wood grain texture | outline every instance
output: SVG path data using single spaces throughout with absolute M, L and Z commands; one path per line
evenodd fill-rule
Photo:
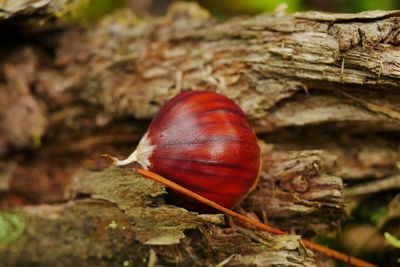
M 223 215 L 200 215 L 178 207 L 164 204 L 162 196 L 165 192 L 164 186 L 137 174 L 133 170 L 118 168 L 111 168 L 98 172 L 83 173 L 74 183 L 74 192 L 80 195 L 80 199 L 55 205 L 47 205 L 27 206 L 14 213 L 27 221 L 24 234 L 12 244 L 2 247 L 1 263 L 5 266 L 16 266 L 37 264 L 49 266 L 83 265 L 108 266 L 148 266 L 151 252 L 156 255 L 156 264 L 167 266 L 196 266 L 215 265 L 233 255 L 230 263 L 234 265 L 246 266 L 255 262 L 264 265 L 277 264 L 281 266 L 312 267 L 318 266 L 312 252 L 304 249 L 296 235 L 277 237 L 267 233 L 256 233 L 238 226 L 234 229 L 225 227 Z
M 340 223 L 345 217 L 344 211 L 343 192 L 344 187 L 342 178 L 329 174 L 328 170 L 332 167 L 333 161 L 326 158 L 323 151 L 314 150 L 290 151 L 276 150 L 269 146 L 263 143 L 262 147 L 263 155 L 263 165 L 265 170 L 262 174 L 259 185 L 253 193 L 246 199 L 242 205 L 246 211 L 252 211 L 258 214 L 264 214 L 273 225 L 279 225 L 279 228 L 288 231 L 295 229 L 300 233 L 307 235 L 315 233 L 323 235 L 336 230 Z
M 223 94 L 237 102 L 249 117 L 258 132 L 274 131 L 282 127 L 311 125 L 338 121 L 341 126 L 355 127 L 360 125 L 369 129 L 399 129 L 398 89 L 400 76 L 396 28 L 400 21 L 396 11 L 363 13 L 359 15 L 327 15 L 322 13 L 268 14 L 219 22 L 204 15 L 204 9 L 173 9 L 166 18 L 138 24 L 137 19 L 127 16 L 123 23 L 117 18 L 109 18 L 107 22 L 86 30 L 78 29 L 68 29 L 44 41 L 55 51 L 49 58 L 39 46 L 10 49 L 7 66 L 17 68 L 20 61 L 27 65 L 39 62 L 38 67 L 33 70 L 33 77 L 28 70 L 20 73 L 21 86 L 24 82 L 29 89 L 32 83 L 37 85 L 39 93 L 33 99 L 34 105 L 39 105 L 37 113 L 27 114 L 21 121 L 29 119 L 35 122 L 22 137 L 14 138 L 15 127 L 4 127 L 5 144 L 28 145 L 33 133 L 40 136 L 56 122 L 68 125 L 66 120 L 77 119 L 89 113 L 100 119 L 91 122 L 96 125 L 124 116 L 149 119 L 157 112 L 163 103 L 183 90 L 195 89 L 212 90 Z M 6 87 L 13 86 L 7 75 L 1 85 Z M 3 108 L 1 112 L 6 118 L 12 114 Z M 10 100 L 12 96 L 3 95 L 1 99 Z
M 273 139 L 291 133 L 293 129 L 313 132 L 313 134 L 335 136 L 344 132 L 366 134 L 373 131 L 376 137 L 365 143 L 372 148 L 361 148 L 362 163 L 358 153 L 350 153 L 347 139 L 337 138 L 336 145 L 328 144 L 339 158 L 342 171 L 339 176 L 354 178 L 371 177 L 393 174 L 395 161 L 400 156 L 398 148 L 399 112 L 398 35 L 396 31 L 399 19 L 396 11 L 377 11 L 358 14 L 327 14 L 314 12 L 290 14 L 266 14 L 254 17 L 234 18 L 222 23 L 210 18 L 204 10 L 191 6 L 172 9 L 165 18 L 139 22 L 137 18 L 126 14 L 108 18 L 104 23 L 85 29 L 68 27 L 44 35 L 35 27 L 37 38 L 35 44 L 13 40 L 19 45 L 4 48 L 5 55 L 1 70 L 3 79 L 0 83 L 0 108 L 1 126 L 0 155 L 16 148 L 35 148 L 41 139 L 64 135 L 61 143 L 77 137 L 67 137 L 64 133 L 79 135 L 95 131 L 118 120 L 130 117 L 150 119 L 167 100 L 184 90 L 204 89 L 217 91 L 233 99 L 243 109 L 258 133 L 270 132 Z M 306 148 L 311 144 L 299 139 L 292 142 L 293 147 Z M 377 158 L 367 151 L 380 150 L 381 160 L 375 164 Z M 390 137 L 379 138 L 381 131 L 391 132 Z M 328 148 L 315 142 L 312 149 Z M 363 140 L 352 136 L 357 144 Z M 27 34 L 16 30 L 17 36 Z M 382 143 L 390 144 L 381 150 Z M 18 73 L 18 82 L 12 78 Z M 334 132 L 326 133 L 327 127 Z

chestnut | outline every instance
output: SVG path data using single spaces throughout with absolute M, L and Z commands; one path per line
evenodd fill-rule
M 113 164 L 118 166 L 137 161 L 143 169 L 152 171 L 202 196 L 227 208 L 233 208 L 239 204 L 257 184 L 261 169 L 261 154 L 256 136 L 246 116 L 239 106 L 225 96 L 214 92 L 194 90 L 182 93 L 169 100 L 159 111 L 152 121 L 136 149 L 126 160 L 117 161 Z M 209 208 L 193 199 L 171 189 L 168 196 L 176 203 L 189 209 L 199 211 L 209 211 Z

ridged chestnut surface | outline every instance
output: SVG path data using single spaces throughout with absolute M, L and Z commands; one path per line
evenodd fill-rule
M 190 91 L 179 94 L 165 104 L 151 122 L 146 133 L 140 141 L 136 151 L 126 160 L 117 162 L 117 166 L 136 161 L 144 168 L 159 174 L 179 184 L 200 195 L 228 208 L 233 208 L 242 201 L 256 184 L 260 173 L 260 149 L 255 135 L 243 111 L 234 103 L 226 97 L 218 93 L 203 91 Z M 193 200 L 171 190 L 170 195 L 175 202 L 190 209 L 199 210 L 204 210 L 203 206 Z

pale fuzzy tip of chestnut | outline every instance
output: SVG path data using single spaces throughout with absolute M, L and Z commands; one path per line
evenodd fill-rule
M 115 160 L 113 164 L 115 166 L 121 166 L 129 164 L 135 162 L 139 163 L 143 169 L 148 170 L 149 166 L 151 166 L 151 163 L 149 159 L 151 156 L 156 146 L 151 144 L 150 139 L 148 136 L 148 132 L 142 138 L 139 143 L 135 151 L 127 158 L 123 160 Z

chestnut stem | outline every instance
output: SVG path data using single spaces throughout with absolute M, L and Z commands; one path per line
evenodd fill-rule
M 124 160 L 118 160 L 114 162 L 114 166 L 121 166 L 129 164 L 133 162 L 137 162 L 137 152 L 136 150 L 131 154 L 130 155 L 130 156 Z
M 115 166 L 121 166 L 129 164 L 135 162 L 137 162 L 137 151 L 135 150 L 129 157 L 124 160 L 120 160 L 117 158 L 108 154 L 103 154 L 100 156 L 111 159 L 113 161 L 112 165 Z
M 230 215 L 234 217 L 250 224 L 254 226 L 259 229 L 265 230 L 265 231 L 279 235 L 288 235 L 288 233 L 282 231 L 262 223 L 249 218 L 233 211 L 220 205 L 197 194 L 157 174 L 153 172 L 138 168 L 134 169 L 140 174 L 151 179 L 161 183 L 185 195 L 195 199 L 226 214 Z M 305 246 L 313 250 L 324 254 L 332 258 L 334 258 L 353 265 L 359 267 L 378 267 L 378 266 L 348 255 L 318 244 L 312 242 L 304 239 L 301 240 Z

